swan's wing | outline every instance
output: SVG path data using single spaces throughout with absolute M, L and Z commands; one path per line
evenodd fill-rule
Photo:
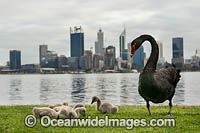
M 175 69 L 177 68 L 171 67 L 167 67 L 169 68 L 163 68 L 155 72 L 154 76 L 155 80 L 159 82 L 160 80 L 160 84 L 165 85 L 171 84 L 171 86 L 172 84 L 175 88 L 177 84 L 180 79 L 181 75 L 180 77 L 180 70 Z

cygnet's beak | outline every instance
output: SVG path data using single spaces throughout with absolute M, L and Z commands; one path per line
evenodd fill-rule
M 90 103 L 93 104 L 95 102 L 93 101 Z

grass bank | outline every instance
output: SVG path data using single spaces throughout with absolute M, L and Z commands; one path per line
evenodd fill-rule
M 166 115 L 170 107 L 166 106 L 151 106 L 151 108 L 152 116 L 149 116 L 147 110 L 145 106 L 119 106 L 119 111 L 118 113 L 113 115 L 113 114 L 108 115 L 109 118 L 132 118 L 137 119 L 135 118 L 141 119 L 146 118 L 148 123 L 149 120 L 153 118 L 157 119 L 161 118 L 165 119 L 170 118 L 174 118 L 176 123 L 175 127 L 134 127 L 130 130 L 128 130 L 124 127 L 49 127 L 45 128 L 40 125 L 40 121 L 41 120 L 37 119 L 37 124 L 33 128 L 29 128 L 25 126 L 24 121 L 26 115 L 31 114 L 32 114 L 32 108 L 36 106 L 37 105 L 22 105 L 18 106 L 0 106 L 0 133 L 3 132 L 71 132 L 81 132 L 92 133 L 99 132 L 103 133 L 104 132 L 137 132 L 163 132 L 161 133 L 168 132 L 199 132 L 200 130 L 200 106 L 174 106 L 172 111 L 173 115 L 172 116 L 168 116 Z M 87 115 L 84 117 L 82 116 L 81 118 L 88 118 L 88 116 L 91 116 L 91 118 L 95 118 L 95 116 L 99 116 L 100 118 L 104 118 L 106 114 L 102 114 L 98 112 L 97 113 L 95 106 L 86 106 L 87 110 Z

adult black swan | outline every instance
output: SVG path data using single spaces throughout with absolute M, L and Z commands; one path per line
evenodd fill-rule
M 151 116 L 149 100 L 150 101 L 154 103 L 162 103 L 167 100 L 169 100 L 169 105 L 170 109 L 168 115 L 171 115 L 172 103 L 172 99 L 174 95 L 176 86 L 181 77 L 180 74 L 180 70 L 176 69 L 174 65 L 169 67 L 163 68 L 159 70 L 156 70 L 159 52 L 158 44 L 157 43 L 153 37 L 149 35 L 142 35 L 131 42 L 131 56 L 133 56 L 136 50 L 141 46 L 144 41 L 149 41 L 152 47 L 150 56 L 144 68 L 139 77 L 139 86 L 138 90 L 140 95 L 145 99 L 147 108 Z

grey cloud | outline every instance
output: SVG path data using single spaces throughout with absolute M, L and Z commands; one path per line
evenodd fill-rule
M 38 50 L 39 44 L 45 43 L 49 45 L 49 49 L 57 51 L 57 53 L 69 56 L 69 26 L 81 25 L 83 27 L 85 34 L 85 48 L 88 49 L 94 46 L 94 42 L 96 39 L 96 33 L 100 26 L 103 30 L 105 35 L 105 44 L 106 46 L 111 44 L 116 46 L 118 51 L 119 36 L 122 31 L 125 23 L 127 31 L 127 41 L 130 41 L 141 34 L 147 33 L 153 35 L 157 40 L 161 40 L 164 45 L 164 55 L 169 62 L 171 59 L 171 37 L 180 36 L 184 37 L 185 49 L 185 58 L 190 58 L 194 53 L 195 49 L 199 48 L 198 44 L 199 40 L 199 27 L 200 19 L 198 14 L 200 11 L 199 7 L 200 3 L 196 0 L 191 0 L 186 2 L 169 0 L 170 1 L 138 0 L 131 1 L 129 0 L 117 0 L 113 1 L 109 0 L 94 1 L 88 0 L 37 0 L 33 1 L 21 0 L 7 0 L 0 2 L 0 65 L 5 64 L 9 57 L 8 53 L 10 49 L 20 49 L 22 52 L 22 63 L 38 63 Z M 144 45 L 147 52 L 147 54 L 150 48 L 148 45 Z

